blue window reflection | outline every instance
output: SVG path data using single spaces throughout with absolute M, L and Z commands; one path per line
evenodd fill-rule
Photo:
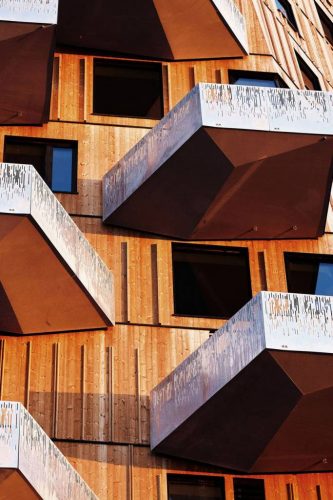
M 328 295 L 333 296 L 333 263 L 320 263 L 319 266 L 316 285 L 315 294 L 322 295 Z
M 52 173 L 51 188 L 53 191 L 66 192 L 72 192 L 72 183 L 73 173 L 72 169 L 73 163 L 73 152 L 71 148 L 57 147 L 53 147 L 52 154 Z

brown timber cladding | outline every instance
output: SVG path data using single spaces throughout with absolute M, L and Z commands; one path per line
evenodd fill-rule
M 133 499 L 166 499 L 166 473 L 173 472 L 221 475 L 217 469 L 152 455 L 149 450 L 149 391 L 208 337 L 209 331 L 221 327 L 222 320 L 173 316 L 172 244 L 169 240 L 101 225 L 101 179 L 105 172 L 145 135 L 156 122 L 144 119 L 97 116 L 92 113 L 92 90 L 93 56 L 58 53 L 54 62 L 51 121 L 42 127 L 1 127 L 0 154 L 2 158 L 5 135 L 78 140 L 78 195 L 60 194 L 59 199 L 105 262 L 115 272 L 116 288 L 116 326 L 106 331 L 81 332 L 16 338 L 1 336 L 0 351 L 0 393 L 2 399 L 21 401 L 57 444 L 100 498 Z M 298 52 L 317 75 L 323 90 L 333 90 L 333 48 L 325 38 L 313 0 L 291 0 L 299 32 L 294 31 L 282 14 L 276 10 L 274 0 L 236 0 L 246 19 L 251 55 L 240 59 L 163 63 L 163 88 L 165 113 L 171 108 L 198 82 L 228 83 L 228 69 L 237 69 L 278 73 L 290 88 L 304 88 L 294 49 Z M 217 245 L 248 247 L 253 295 L 262 290 L 287 291 L 283 252 L 292 251 L 311 253 L 333 254 L 333 217 L 326 235 L 316 240 L 213 242 Z M 295 500 L 318 499 L 316 485 L 320 484 L 322 500 L 329 500 L 333 494 L 333 473 L 265 476 L 266 500 L 287 500 L 287 484 L 292 484 Z M 223 474 L 226 482 L 226 500 L 233 500 L 232 476 Z M 333 16 L 333 5 L 326 0 L 319 3 Z

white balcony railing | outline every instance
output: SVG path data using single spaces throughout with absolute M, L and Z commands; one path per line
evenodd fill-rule
M 147 134 L 105 175 L 103 180 L 104 202 L 104 221 L 118 208 L 177 151 L 202 127 L 211 127 L 223 129 L 232 129 L 326 135 L 333 135 L 333 93 L 325 92 L 296 90 L 200 83 L 182 100 Z
M 151 444 L 152 450 L 167 437 L 235 377 L 262 352 L 267 349 L 290 351 L 333 354 L 333 297 L 271 292 L 261 292 L 249 302 L 201 346 L 178 366 L 170 375 L 154 388 L 151 394 Z
M 34 220 L 35 224 L 60 255 L 70 269 L 111 323 L 114 323 L 114 287 L 113 274 L 104 263 L 52 192 L 34 168 L 30 165 L 6 164 L 0 164 L 0 214 L 28 215 Z
M 93 500 L 97 498 L 85 482 L 47 435 L 24 407 L 21 403 L 0 401 L 0 469 L 9 469 L 16 470 L 22 474 L 31 487 L 44 499 L 53 499 L 66 500 L 70 499 Z M 1 495 L 1 481 L 0 483 L 0 497 Z
M 0 20 L 3 21 L 26 22 L 32 23 L 53 24 L 57 24 L 58 6 L 58 0 L 0 0 Z

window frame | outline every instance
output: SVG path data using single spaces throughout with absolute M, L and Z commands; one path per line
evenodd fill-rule
M 333 22 L 323 9 L 318 3 L 317 1 L 314 1 L 316 9 L 321 25 L 322 33 L 326 40 L 333 46 Z M 328 37 L 325 29 L 325 25 L 326 26 L 329 33 Z
M 247 290 L 246 292 L 248 296 L 246 303 L 253 298 L 252 282 L 249 251 L 248 247 L 223 246 L 219 245 L 208 245 L 173 241 L 171 245 L 172 273 L 173 293 L 173 311 L 172 316 L 176 317 L 193 318 L 199 318 L 217 320 L 229 320 L 239 309 L 230 315 L 223 314 L 217 315 L 207 315 L 191 312 L 193 313 L 187 313 L 177 312 L 176 301 L 176 277 L 174 261 L 174 248 L 179 247 L 188 248 L 189 252 L 193 251 L 209 253 L 211 252 L 224 254 L 236 252 L 244 256 L 245 263 L 246 275 L 244 278 L 247 283 Z
M 275 4 L 276 8 L 282 15 L 284 17 L 295 32 L 299 33 L 299 31 L 293 7 L 289 0 L 275 0 Z M 282 6 L 283 10 L 278 6 L 277 2 Z
M 228 69 L 228 80 L 230 85 L 244 85 L 236 83 L 236 79 L 242 77 L 255 80 L 259 79 L 269 81 L 275 82 L 276 86 L 271 88 L 289 88 L 285 81 L 281 77 L 278 73 L 271 72 L 255 71 L 248 70 Z
M 6 158 L 6 151 L 9 144 L 43 145 L 45 148 L 45 155 L 44 176 L 38 172 L 41 177 L 51 190 L 52 192 L 62 194 L 78 194 L 77 187 L 78 163 L 78 141 L 74 140 L 60 139 L 55 139 L 10 135 L 4 135 L 3 160 L 5 162 L 10 163 Z M 52 153 L 54 148 L 58 148 L 71 149 L 72 153 L 71 191 L 61 190 L 52 190 Z
M 161 62 L 152 61 L 124 60 L 113 59 L 101 57 L 93 57 L 92 62 L 92 93 L 91 98 L 92 102 L 91 107 L 93 116 L 108 117 L 112 118 L 144 120 L 152 120 L 157 121 L 162 119 L 164 115 L 164 102 L 163 71 Z M 150 68 L 148 67 L 159 69 L 159 94 L 160 100 L 159 113 L 157 117 L 151 116 L 134 114 L 104 113 L 96 110 L 95 99 L 95 89 L 96 85 L 95 78 L 95 71 L 97 63 L 102 63 L 106 66 L 124 68 L 129 67 L 130 69 L 141 68 Z
M 297 50 L 294 50 L 295 55 L 301 75 L 305 89 L 305 90 L 316 91 L 322 91 L 322 89 L 318 75 L 316 74 L 305 60 L 299 53 Z M 315 88 L 314 89 L 310 89 L 306 88 L 306 86 L 304 78 L 304 73 L 312 83 Z
M 179 479 L 179 483 L 183 482 L 183 484 L 193 486 L 200 485 L 199 482 L 207 482 L 207 483 L 211 482 L 213 486 L 219 487 L 221 490 L 221 500 L 226 500 L 225 487 L 225 480 L 224 476 L 219 476 L 191 474 L 181 474 L 167 473 L 167 496 L 168 500 L 170 495 L 170 489 L 169 480 L 177 482 Z M 212 483 L 216 483 L 215 485 Z
M 266 495 L 265 480 L 260 478 L 238 477 L 234 477 L 233 480 L 233 494 L 234 500 L 237 500 L 236 493 L 236 484 L 237 482 L 250 483 L 251 481 L 256 482 L 262 484 L 263 488 L 263 496 L 262 500 L 266 500 Z M 247 498 L 242 495 L 242 499 L 247 500 L 245 499 Z
M 290 251 L 285 251 L 283 254 L 284 259 L 284 263 L 285 275 L 288 293 L 298 293 L 305 294 L 316 295 L 315 291 L 311 293 L 305 292 L 301 292 L 297 291 L 291 292 L 290 289 L 291 288 L 290 277 L 288 277 L 287 260 L 290 255 L 300 260 L 304 259 L 309 261 L 315 262 L 319 264 L 324 263 L 328 263 L 333 265 L 333 255 L 329 254 L 322 254 L 302 252 Z M 325 295 L 328 296 L 333 296 L 333 295 Z

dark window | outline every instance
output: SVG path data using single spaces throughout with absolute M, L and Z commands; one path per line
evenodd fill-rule
M 163 114 L 162 81 L 161 65 L 156 63 L 142 63 L 118 61 L 114 61 L 103 59 L 94 59 L 94 81 L 93 104 L 93 112 L 99 114 L 156 119 L 160 119 Z
M 238 478 L 234 478 L 233 482 L 234 484 L 234 500 L 265 500 L 264 480 L 258 479 Z
M 168 475 L 168 500 L 225 500 L 224 485 L 224 478 L 219 478 L 196 476 Z
M 333 45 L 333 23 L 325 13 L 315 1 L 315 4 L 317 9 L 318 15 L 320 19 L 324 33 L 328 41 Z
M 77 141 L 65 141 L 5 136 L 4 161 L 9 163 L 28 164 L 32 164 L 51 189 L 55 192 L 73 193 L 76 192 L 77 162 Z
M 288 292 L 311 294 L 326 295 L 333 296 L 333 256 L 312 254 L 294 253 L 285 253 L 285 260 L 287 280 Z
M 293 10 L 288 0 L 275 0 L 275 3 L 277 8 L 285 17 L 293 28 L 293 29 L 297 31 L 297 24 L 294 15 Z
M 274 73 L 247 71 L 229 70 L 229 82 L 232 84 L 248 86 L 262 86 L 260 87 L 286 88 L 287 86 L 283 80 L 275 73 Z
M 300 56 L 296 53 L 296 56 L 298 63 L 303 79 L 305 88 L 309 90 L 321 90 L 321 89 L 318 78 L 315 74 Z
M 228 318 L 234 314 L 248 301 L 252 298 L 250 276 L 247 249 L 241 248 L 180 244 L 173 244 L 172 248 L 173 262 L 174 294 L 174 314 L 196 316 Z

